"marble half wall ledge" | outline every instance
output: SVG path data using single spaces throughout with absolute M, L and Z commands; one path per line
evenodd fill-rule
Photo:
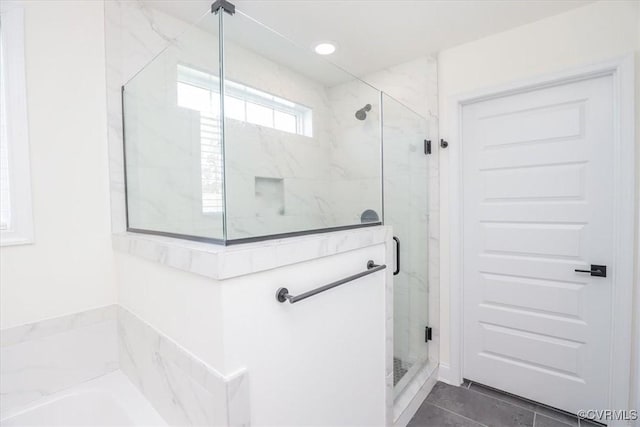
M 128 232 L 124 233 L 116 233 L 112 234 L 114 250 L 138 257 L 174 268 L 218 280 L 222 280 L 260 272 L 298 263 L 385 243 L 391 238 L 392 232 L 390 226 L 374 226 L 362 228 L 315 234 L 228 246 L 197 242 L 181 239 Z

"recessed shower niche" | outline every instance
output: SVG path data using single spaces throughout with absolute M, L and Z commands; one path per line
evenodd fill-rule
M 285 213 L 284 180 L 279 178 L 275 178 L 255 177 L 255 211 L 257 216 L 281 216 L 285 215 Z

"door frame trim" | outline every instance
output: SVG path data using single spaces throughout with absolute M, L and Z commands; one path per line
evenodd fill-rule
M 450 225 L 450 375 L 448 379 L 453 385 L 461 384 L 463 376 L 463 261 L 464 235 L 462 222 L 463 216 L 463 190 L 462 157 L 463 143 L 461 139 L 462 107 L 478 102 L 603 76 L 613 76 L 614 119 L 614 191 L 614 266 L 612 278 L 612 342 L 610 350 L 611 377 L 609 387 L 609 408 L 584 408 L 589 409 L 630 409 L 630 376 L 632 344 L 632 315 L 634 272 L 634 253 L 640 253 L 640 248 L 635 248 L 635 191 L 634 86 L 634 58 L 631 54 L 607 61 L 490 88 L 454 96 L 450 99 L 449 124 L 449 167 Z

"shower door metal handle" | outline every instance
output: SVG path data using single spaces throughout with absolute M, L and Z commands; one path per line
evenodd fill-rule
M 283 303 L 288 300 L 292 304 L 344 284 L 382 270 L 386 268 L 385 264 L 380 265 L 376 264 L 373 260 L 369 260 L 366 265 L 367 270 L 347 277 L 296 296 L 289 294 L 288 288 L 282 287 L 276 291 L 276 297 L 277 301 Z
M 394 236 L 393 239 L 395 241 L 396 245 L 396 267 L 393 273 L 393 275 L 398 275 L 400 271 L 400 241 L 398 237 Z

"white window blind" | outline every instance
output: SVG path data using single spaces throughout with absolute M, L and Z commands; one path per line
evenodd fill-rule
M 203 213 L 222 212 L 224 208 L 222 185 L 223 181 L 222 158 L 221 136 L 219 116 L 214 114 L 201 113 L 201 124 L 200 128 L 201 138 L 201 169 L 202 191 L 202 209 Z
M 222 185 L 223 185 L 222 160 L 222 146 L 220 122 L 219 94 L 209 89 L 178 81 L 178 106 L 195 110 L 200 113 L 200 154 L 202 209 L 202 213 L 221 213 L 224 208 Z

